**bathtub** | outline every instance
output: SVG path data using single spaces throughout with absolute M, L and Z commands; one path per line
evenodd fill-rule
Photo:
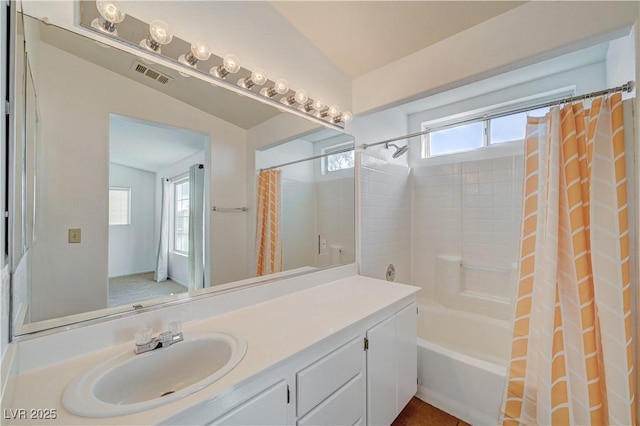
M 476 425 L 494 425 L 498 423 L 505 381 L 511 342 L 511 326 L 509 322 L 445 307 L 435 303 L 419 303 L 418 318 L 418 389 L 416 397 L 466 422 Z

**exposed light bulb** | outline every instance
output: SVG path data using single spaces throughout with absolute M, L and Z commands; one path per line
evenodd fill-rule
M 214 75 L 219 78 L 224 79 L 228 74 L 233 73 L 237 73 L 240 68 L 240 62 L 238 57 L 232 54 L 227 54 L 223 59 L 223 63 L 217 67 L 211 68 L 210 73 Z
M 267 80 L 266 74 L 265 74 L 264 70 L 260 68 L 257 68 L 252 71 L 251 78 L 251 80 L 257 85 L 263 85 Z
M 223 65 L 226 70 L 230 73 L 236 73 L 239 71 L 240 67 L 240 63 L 239 58 L 235 55 L 231 54 L 227 54 L 224 58 L 223 61 Z
M 291 106 L 297 103 L 298 104 L 302 105 L 307 102 L 308 98 L 307 92 L 303 89 L 298 89 L 294 95 L 287 96 L 280 99 L 280 102 L 286 105 Z
M 329 106 L 328 113 L 329 116 L 333 118 L 334 117 L 338 116 L 340 114 L 340 110 L 339 106 L 334 104 L 334 105 Z
M 287 80 L 281 78 L 276 80 L 273 87 L 265 87 L 259 92 L 264 96 L 271 98 L 277 94 L 284 95 L 289 91 L 289 84 Z
M 289 90 L 289 84 L 287 80 L 285 79 L 280 78 L 275 81 L 275 84 L 274 89 L 278 94 L 282 95 L 286 94 Z
M 335 123 L 343 122 L 346 123 L 352 120 L 353 116 L 353 114 L 349 111 L 345 111 L 340 114 L 334 117 L 333 117 L 332 121 Z
M 106 20 L 112 23 L 119 23 L 123 21 L 126 15 L 120 6 L 118 2 L 111 0 L 103 1 L 99 0 L 96 2 L 96 6 L 101 16 Z
M 252 72 L 250 77 L 245 78 L 238 81 L 238 85 L 246 89 L 250 89 L 255 85 L 263 85 L 267 80 L 266 74 L 263 69 L 259 68 L 255 68 Z
M 173 36 L 167 23 L 160 20 L 153 20 L 150 24 L 148 37 L 140 42 L 140 46 L 145 48 L 151 51 L 161 53 L 161 45 L 169 44 L 172 40 Z
M 308 95 L 306 91 L 302 89 L 301 89 L 297 91 L 296 90 L 295 98 L 294 96 L 296 102 L 300 104 L 302 104 L 306 103 L 308 99 Z
M 314 99 L 311 105 L 312 108 L 316 111 L 320 111 L 325 108 L 325 104 L 324 99 L 319 97 L 319 98 Z
M 211 56 L 211 52 L 207 44 L 200 41 L 197 41 L 191 45 L 191 54 L 196 58 L 203 61 L 207 60 Z
M 116 24 L 122 22 L 125 18 L 126 14 L 120 6 L 118 2 L 111 0 L 103 1 L 105 0 L 98 0 L 96 3 L 96 7 L 100 15 L 100 18 L 96 18 L 91 22 L 91 26 L 103 32 L 117 36 Z
M 195 67 L 199 60 L 203 61 L 207 60 L 211 56 L 211 52 L 208 46 L 204 43 L 200 41 L 197 41 L 191 44 L 190 52 L 186 54 L 180 55 L 178 60 L 183 64 L 188 66 Z

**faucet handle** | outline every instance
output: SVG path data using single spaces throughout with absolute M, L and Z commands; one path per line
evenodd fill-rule
M 177 335 L 181 333 L 182 331 L 182 322 L 180 321 L 176 321 L 169 323 L 169 330 L 171 331 L 172 335 Z
M 152 335 L 153 331 L 151 329 L 147 328 L 136 332 L 134 336 L 136 345 L 144 345 L 148 343 L 152 340 Z

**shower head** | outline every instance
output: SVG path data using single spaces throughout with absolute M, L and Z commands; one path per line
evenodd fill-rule
M 407 145 L 400 147 L 396 145 L 391 143 L 388 143 L 384 145 L 386 149 L 389 149 L 389 146 L 392 146 L 396 148 L 396 152 L 391 155 L 394 159 L 399 157 L 409 150 L 408 144 Z

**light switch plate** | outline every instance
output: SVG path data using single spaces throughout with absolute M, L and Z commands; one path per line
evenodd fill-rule
M 68 243 L 81 243 L 81 229 L 79 228 L 70 228 L 68 231 Z

